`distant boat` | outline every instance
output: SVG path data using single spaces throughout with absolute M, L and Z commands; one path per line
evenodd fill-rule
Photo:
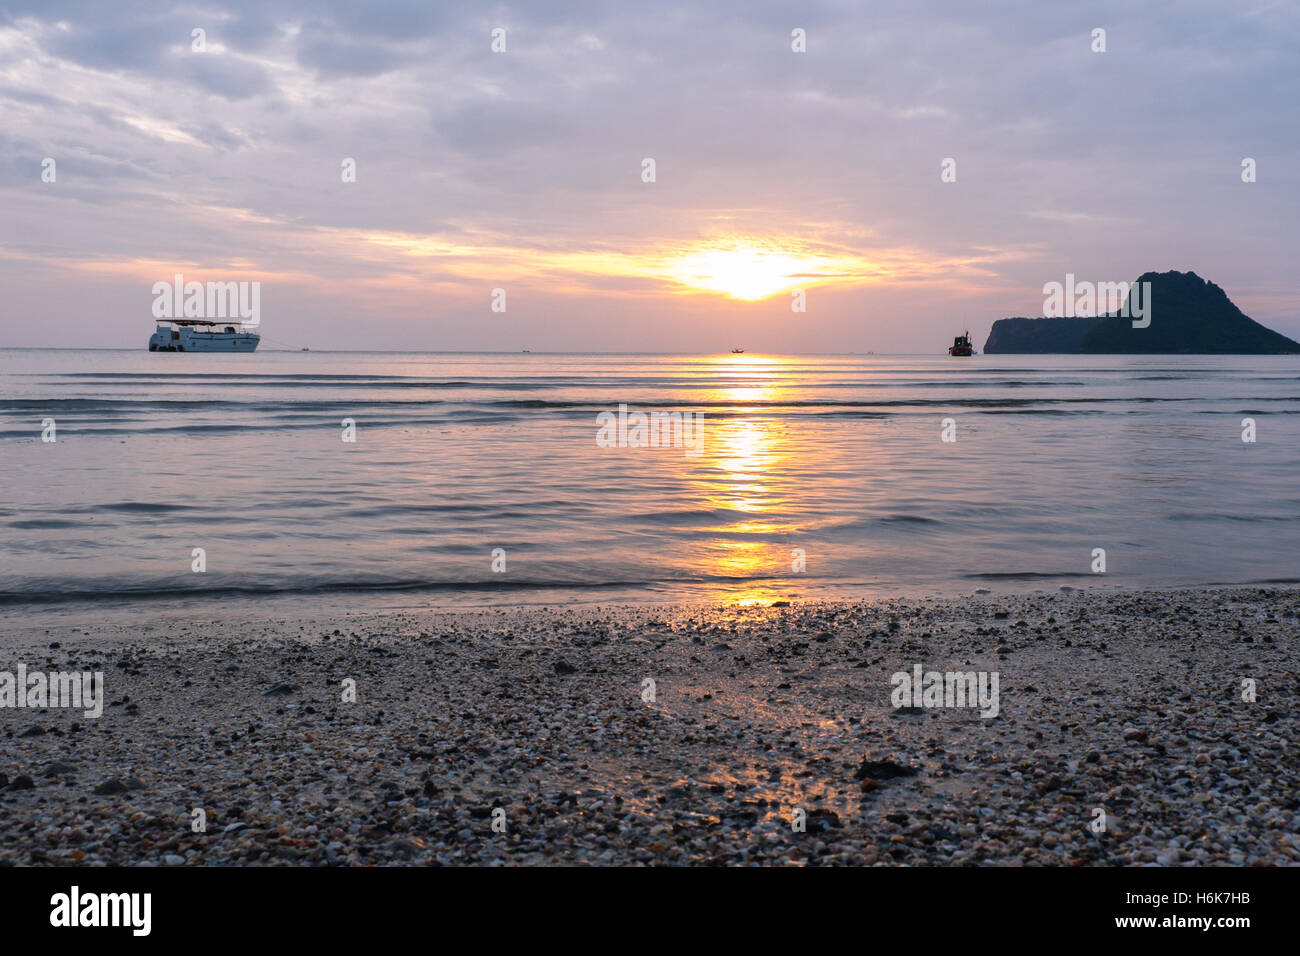
M 148 351 L 201 352 L 253 352 L 260 342 L 260 335 L 234 326 L 212 321 L 188 319 L 158 320 L 155 331 L 149 340 Z
M 948 352 L 950 356 L 959 356 L 966 357 L 974 355 L 974 351 L 971 345 L 968 331 L 965 333 L 955 337 L 953 345 L 949 348 Z
M 745 349 L 738 348 L 734 348 L 730 350 L 732 354 L 743 354 Z

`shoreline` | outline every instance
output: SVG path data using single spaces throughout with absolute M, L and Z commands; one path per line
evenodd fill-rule
M 1083 575 L 1088 583 L 1064 584 L 1028 579 L 1016 581 L 966 581 L 957 586 L 940 583 L 904 590 L 882 584 L 835 583 L 798 587 L 786 581 L 727 589 L 710 586 L 676 588 L 677 598 L 668 601 L 663 591 L 649 588 L 606 592 L 558 588 L 511 592 L 416 590 L 375 591 L 367 589 L 237 594 L 112 595 L 79 599 L 0 603 L 0 653 L 25 643 L 38 644 L 48 634 L 78 632 L 88 628 L 124 639 L 135 639 L 137 631 L 185 625 L 259 625 L 266 622 L 324 624 L 342 619 L 363 622 L 404 614 L 429 614 L 455 617 L 485 613 L 532 613 L 579 608 L 610 614 L 649 609 L 681 611 L 765 607 L 782 600 L 803 607 L 898 601 L 920 604 L 1037 597 L 1052 595 L 1109 595 L 1300 589 L 1300 579 L 1230 582 L 1133 584 L 1101 575 Z
M 1295 754 L 1300 588 L 1224 588 L 979 594 L 963 598 L 792 602 L 786 607 L 652 604 L 399 610 L 235 621 L 164 620 L 104 627 L 27 625 L 20 640 L 10 631 L 0 669 L 103 671 L 108 701 L 98 721 L 64 710 L 0 709 L 0 864 L 354 864 L 1286 865 L 1300 864 L 1300 755 Z M 1000 675 L 999 715 L 988 720 L 962 709 L 894 710 L 890 675 L 922 667 Z M 1241 678 L 1256 680 L 1257 700 L 1241 700 Z M 341 701 L 344 678 L 356 680 L 356 703 Z M 207 832 L 192 832 L 195 808 L 205 812 Z M 791 830 L 794 811 L 803 810 L 806 833 Z M 1093 832 L 1096 809 L 1105 812 L 1106 832 Z

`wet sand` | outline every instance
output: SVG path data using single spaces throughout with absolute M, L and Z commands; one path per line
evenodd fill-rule
M 67 710 L 0 709 L 0 863 L 102 865 L 353 864 L 1288 865 L 1300 863 L 1297 732 L 1300 590 L 1088 592 L 756 607 L 590 607 L 370 614 L 238 624 L 181 622 L 10 630 L 0 650 L 0 670 L 103 670 L 108 700 L 98 720 Z M 999 716 L 985 720 L 969 708 L 894 709 L 891 674 L 924 670 L 998 673 Z M 1257 700 L 1244 702 L 1242 678 L 1255 679 Z M 207 830 L 193 832 L 194 809 L 202 809 Z M 356 702 L 343 701 L 346 679 L 355 680 Z

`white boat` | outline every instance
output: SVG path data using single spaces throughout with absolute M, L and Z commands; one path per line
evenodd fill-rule
M 253 352 L 260 342 L 260 335 L 232 325 L 204 320 L 182 319 L 159 320 L 156 329 L 149 341 L 149 351 L 240 352 Z

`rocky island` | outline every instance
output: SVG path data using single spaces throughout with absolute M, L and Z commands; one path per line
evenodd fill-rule
M 1135 327 L 1133 319 L 1119 313 L 1086 316 L 1035 318 L 1021 317 L 996 320 L 983 350 L 987 354 L 1091 353 L 1170 354 L 1277 354 L 1300 353 L 1299 343 L 1252 320 L 1233 304 L 1221 287 L 1190 272 L 1173 271 L 1162 273 L 1145 272 L 1133 286 L 1146 283 L 1146 312 L 1154 317 L 1146 327 Z

